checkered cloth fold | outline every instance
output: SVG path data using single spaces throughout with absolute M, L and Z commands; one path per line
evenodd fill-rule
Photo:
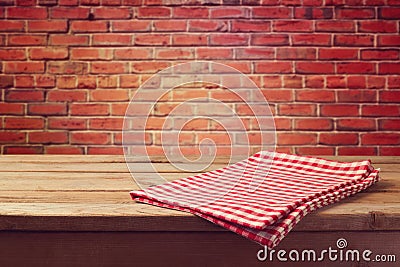
M 374 169 L 369 160 L 349 163 L 338 162 L 315 158 L 265 151 L 261 151 L 247 159 L 220 169 L 150 187 L 144 190 L 130 192 L 133 199 L 137 201 L 162 207 L 189 212 L 212 222 L 258 243 L 273 248 L 283 239 L 304 216 L 317 209 L 336 202 L 364 190 L 379 180 L 379 170 Z

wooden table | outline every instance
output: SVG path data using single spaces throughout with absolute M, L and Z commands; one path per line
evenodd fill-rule
M 92 156 L 11 155 L 0 157 L 0 266 L 224 266 L 284 266 L 282 262 L 259 262 L 256 255 L 261 246 L 190 214 L 133 202 L 127 192 L 138 188 L 129 174 L 123 156 Z M 397 264 L 400 260 L 400 157 L 371 157 L 374 166 L 381 169 L 382 181 L 366 191 L 339 203 L 314 212 L 303 219 L 276 249 L 311 249 L 336 248 L 337 238 L 346 238 L 349 248 L 361 250 L 368 249 L 378 254 L 397 254 Z M 394 263 L 336 262 L 326 261 L 322 263 L 290 263 L 285 266 L 399 266 Z M 167 163 L 155 163 L 156 167 L 168 179 L 176 179 L 190 174 L 178 172 Z M 351 161 L 361 159 L 360 157 L 335 157 L 339 161 Z M 225 165 L 217 161 L 211 170 Z M 137 162 L 138 173 L 144 163 Z

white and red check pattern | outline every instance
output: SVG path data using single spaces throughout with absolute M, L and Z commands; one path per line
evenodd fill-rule
M 245 160 L 217 170 L 177 180 L 148 188 L 144 190 L 130 192 L 133 199 L 141 202 L 163 207 L 190 212 L 194 214 L 270 248 L 274 248 L 305 215 L 319 208 L 336 202 L 367 188 L 379 180 L 378 171 L 372 167 L 369 160 L 349 163 L 344 163 L 320 159 L 273 152 L 262 151 Z

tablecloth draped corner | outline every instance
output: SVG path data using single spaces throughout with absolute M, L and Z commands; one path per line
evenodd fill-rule
M 154 186 L 141 190 L 131 191 L 130 196 L 136 201 L 167 208 L 189 212 L 265 246 L 273 248 L 279 244 L 282 240 L 304 216 L 317 209 L 337 202 L 368 188 L 379 180 L 379 170 L 373 167 L 370 160 L 351 162 L 339 162 L 306 156 L 302 156 L 266 151 L 260 151 L 247 159 L 233 164 L 220 169 L 200 174 Z

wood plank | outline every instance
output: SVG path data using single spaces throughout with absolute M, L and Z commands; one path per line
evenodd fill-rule
M 156 163 L 166 163 L 170 162 L 170 159 L 163 156 L 148 156 L 150 157 L 140 156 L 125 157 L 122 155 L 36 155 L 34 158 L 30 155 L 2 155 L 0 158 L 0 163 L 68 163 L 118 163 L 133 162 L 137 162 L 141 163 L 150 161 Z M 236 157 L 232 158 L 221 156 L 222 157 L 217 157 L 211 162 L 225 164 L 228 162 L 236 162 L 246 158 L 247 157 Z M 198 159 L 195 157 L 188 157 L 189 160 L 193 160 Z M 174 161 L 179 162 L 185 162 L 183 161 L 174 159 Z
M 110 163 L 106 164 L 102 163 L 58 163 L 50 164 L 45 162 L 27 163 L 20 163 L 16 164 L 6 163 L 0 162 L 0 172 L 32 172 L 41 171 L 64 172 L 79 172 L 83 173 L 92 172 L 121 173 L 125 173 L 129 172 L 127 165 L 124 163 Z M 156 171 L 161 172 L 168 172 L 172 173 L 183 172 L 170 164 L 160 163 L 154 163 L 153 165 Z M 153 172 L 155 171 L 142 163 L 131 163 L 130 167 L 136 171 L 134 172 Z M 225 164 L 214 164 L 204 170 L 204 171 L 208 171 L 212 170 L 226 166 Z M 195 164 L 190 164 L 191 168 L 197 168 L 203 165 Z
M 256 254 L 260 247 L 246 239 L 191 214 L 134 202 L 130 199 L 128 191 L 136 188 L 122 156 L 18 156 L 0 157 L 0 266 L 19 266 L 28 264 L 32 266 L 133 266 L 206 266 L 287 266 L 286 262 L 257 262 Z M 382 181 L 362 193 L 307 215 L 284 240 L 277 249 L 302 249 L 335 247 L 337 238 L 346 238 L 352 249 L 369 249 L 377 253 L 397 253 L 400 245 L 400 182 L 399 157 L 377 158 L 376 167 L 381 167 Z M 290 266 L 370 266 L 396 266 L 391 264 L 355 262 L 351 263 L 341 262 L 289 263 Z M 157 168 L 169 180 L 189 176 L 193 173 L 183 173 L 166 164 L 156 163 Z M 136 163 L 135 167 L 139 171 L 143 169 L 143 164 Z M 215 164 L 211 168 L 221 167 L 225 164 Z M 136 175 L 148 175 L 144 172 Z
M 324 261 L 314 262 L 310 261 L 300 262 L 279 262 L 275 256 L 274 261 L 266 261 L 262 262 L 257 259 L 257 254 L 262 247 L 235 234 L 228 232 L 211 233 L 197 232 L 144 232 L 140 233 L 134 232 L 117 233 L 113 232 L 103 233 L 63 233 L 49 232 L 45 233 L 25 232 L 0 232 L 0 250 L 2 254 L 7 256 L 0 257 L 0 266 L 27 266 L 50 266 L 65 267 L 74 266 L 78 267 L 105 266 L 195 266 L 267 266 L 271 267 L 290 266 L 296 267 L 300 266 L 314 267 L 325 266 L 329 267 L 344 266 L 363 267 L 396 266 L 396 263 L 367 262 L 331 261 L 326 256 Z M 339 238 L 345 238 L 348 244 L 348 249 L 355 249 L 362 252 L 367 249 L 372 251 L 374 256 L 379 254 L 394 255 L 399 261 L 400 232 L 341 232 L 296 232 L 289 234 L 275 250 L 285 250 L 288 254 L 290 250 L 295 249 L 300 252 L 307 249 L 313 249 L 319 252 L 330 247 L 336 249 L 336 243 Z
M 68 190 L 37 190 L 33 191 L 29 190 L 24 190 L 0 191 L 0 203 L 116 203 L 132 203 L 128 190 L 113 191 L 105 190 L 97 190 L 83 189 L 74 191 Z M 399 192 L 371 192 L 369 193 L 359 193 L 339 202 L 342 203 L 355 202 L 364 204 L 371 203 L 379 203 L 383 205 L 386 204 L 400 203 Z
M 133 201 L 130 196 L 128 190 L 111 192 L 113 191 L 92 191 L 88 190 L 74 191 L 63 191 L 59 190 L 49 191 L 43 191 L 45 190 L 37 191 L 16 190 L 12 191 L 0 191 L 0 204 L 7 203 L 98 203 L 100 204 L 104 203 L 121 204 L 127 203 L 132 204 Z
M 123 155 L 49 155 L 43 154 L 45 155 L 34 155 L 36 156 L 28 155 L 1 155 L 0 160 L 1 163 L 36 163 L 40 162 L 55 163 L 67 163 L 65 162 L 75 163 L 122 163 L 126 161 Z
M 0 230 L 67 231 L 182 231 L 183 229 L 193 231 L 204 230 L 204 220 L 198 218 L 194 221 L 191 214 L 128 201 L 124 203 L 56 203 L 52 202 L 28 203 L 2 203 L 0 207 Z M 377 229 L 382 230 L 400 230 L 400 203 L 361 203 L 351 200 L 346 201 L 321 209 L 305 217 L 296 228 L 297 230 L 318 231 L 357 230 L 356 231 Z
M 70 180 L 93 179 L 93 180 L 102 179 L 112 180 L 116 179 L 129 180 L 134 181 L 131 174 L 127 172 L 125 173 L 118 173 L 90 172 L 86 173 L 76 172 L 61 172 L 41 171 L 36 172 L 1 172 L 0 183 L 2 179 L 3 180 L 7 180 L 20 179 L 24 180 L 28 179 L 32 180 L 41 179 L 47 179 L 50 183 L 53 179 L 55 180 L 70 179 Z M 161 174 L 165 179 L 170 181 L 173 180 L 186 177 L 193 175 L 199 174 L 201 173 L 177 172 L 179 173 L 170 172 L 166 172 Z M 136 173 L 139 175 L 147 175 L 147 173 Z M 388 173 L 389 175 L 392 173 Z
M 7 229 L 40 230 L 53 229 L 63 230 L 65 225 L 70 229 L 80 229 L 95 230 L 93 224 L 98 224 L 99 218 L 109 220 L 109 224 L 103 223 L 101 230 L 111 231 L 118 225 L 126 225 L 116 228 L 120 230 L 144 229 L 149 230 L 160 230 L 161 218 L 166 219 L 174 230 L 185 228 L 185 223 L 179 223 L 170 218 L 194 218 L 190 214 L 134 203 L 129 198 L 128 191 L 135 189 L 135 185 L 124 163 L 93 163 L 89 162 L 61 163 L 55 163 L 49 164 L 44 161 L 19 164 L 15 164 L 3 162 L 0 165 L 3 169 L 0 175 L 0 207 L 0 224 Z M 382 171 L 383 180 L 369 189 L 367 194 L 361 193 L 328 208 L 316 212 L 306 217 L 297 228 L 317 231 L 327 229 L 335 230 L 352 229 L 358 230 L 367 229 L 400 229 L 398 193 L 400 177 L 397 164 L 379 164 L 386 167 Z M 190 173 L 182 173 L 171 169 L 170 165 L 157 163 L 157 165 L 168 179 L 174 179 L 190 175 Z M 90 222 L 82 229 L 78 220 L 68 224 L 62 222 L 73 218 L 79 218 Z M 127 223 L 123 220 L 132 220 L 134 217 L 137 224 L 137 218 L 143 218 L 141 227 Z M 198 222 L 189 224 L 191 230 L 198 229 Z M 155 228 L 148 227 L 146 220 L 153 220 Z M 35 220 L 39 220 L 40 228 L 31 223 Z M 50 217 L 54 218 L 51 226 L 47 220 Z M 7 172 L 7 166 L 12 170 Z M 307 222 L 310 217 L 314 219 Z
M 0 192 L 14 190 L 18 191 L 23 190 L 46 191 L 50 190 L 57 191 L 111 191 L 126 191 L 126 192 L 137 189 L 137 185 L 129 173 L 82 173 L 76 172 L 72 173 L 68 172 L 2 172 L 0 180 Z
M 25 163 L 18 163 L 14 164 L 10 163 L 0 162 L 0 172 L 28 172 L 43 171 L 66 172 L 107 172 L 118 173 L 129 172 L 128 166 L 124 163 L 89 163 L 82 162 L 78 163 L 58 163 L 50 164 L 45 162 Z M 130 163 L 130 168 L 136 172 L 154 172 L 154 170 L 161 172 L 182 172 L 182 171 L 167 163 L 154 163 L 154 169 L 151 166 L 140 163 Z M 381 168 L 382 171 L 389 172 L 395 172 L 400 173 L 400 165 L 396 164 L 374 164 L 374 168 Z M 213 164 L 203 171 L 208 171 L 218 169 L 226 166 L 226 164 Z M 197 169 L 204 165 L 195 164 L 190 164 L 186 169 Z
M 370 193 L 368 192 L 399 192 L 400 190 L 400 173 L 388 172 L 381 172 L 380 174 L 381 180 L 369 188 L 362 192 Z
M 66 217 L 70 216 L 87 217 L 106 216 L 111 217 L 128 216 L 130 217 L 151 216 L 155 217 L 162 216 L 166 217 L 171 216 L 188 216 L 188 213 L 186 213 L 170 209 L 161 208 L 149 205 L 136 203 L 133 201 L 127 201 L 123 203 L 105 203 L 100 201 L 96 203 L 74 203 L 62 202 L 58 203 L 50 202 L 44 202 L 36 203 L 32 202 L 24 203 L 2 203 L 0 210 L 0 215 L 25 216 L 29 216 L 33 217 L 40 216 L 62 216 Z
M 64 163 L 66 162 L 73 163 L 122 163 L 126 162 L 124 155 L 34 155 L 36 156 L 28 155 L 1 155 L 0 160 L 1 163 L 35 163 L 39 162 L 58 163 Z M 400 157 L 396 156 L 331 156 L 321 155 L 316 157 L 345 162 L 360 161 L 360 160 L 371 159 L 372 163 L 400 164 Z M 151 160 L 154 162 L 169 162 L 164 156 L 151 156 Z M 226 163 L 229 161 L 229 157 L 221 156 L 215 158 L 215 163 Z M 130 157 L 127 161 L 142 162 L 148 162 L 143 160 L 143 157 Z M 239 159 L 232 158 L 233 163 Z
M 2 172 L 0 180 L 0 191 L 25 190 L 46 191 L 50 190 L 71 191 L 129 191 L 138 189 L 137 184 L 129 173 L 103 173 L 57 172 Z M 367 192 L 393 192 L 400 191 L 400 174 L 383 172 L 381 181 L 367 190 Z M 162 176 L 169 181 L 194 175 L 193 173 L 162 173 Z M 138 173 L 138 177 L 146 177 L 146 173 Z
M 58 172 L 46 171 L 26 172 L 22 171 L 18 172 L 12 171 L 13 172 L 3 171 L 0 176 L 0 179 L 6 177 L 10 178 L 14 177 L 16 178 L 27 177 L 38 178 L 46 176 L 54 178 L 60 177 L 69 177 L 72 179 L 77 178 L 81 175 L 84 177 L 132 177 L 128 172 L 124 173 L 115 172 L 115 173 L 110 172 L 104 173 L 106 172 L 91 172 L 83 173 L 78 171 L 74 172 L 64 172 L 60 171 Z M 171 177 L 166 179 L 172 179 L 170 180 L 186 177 L 193 175 L 199 174 L 202 172 L 163 172 L 162 175 L 164 176 Z M 400 177 L 400 173 L 392 172 L 386 172 L 385 170 L 381 170 L 380 175 L 383 179 L 387 179 L 388 176 L 390 180 L 394 177 Z M 134 172 L 140 175 L 146 175 L 146 173 L 140 172 Z M 172 177 L 177 177 L 173 179 Z

